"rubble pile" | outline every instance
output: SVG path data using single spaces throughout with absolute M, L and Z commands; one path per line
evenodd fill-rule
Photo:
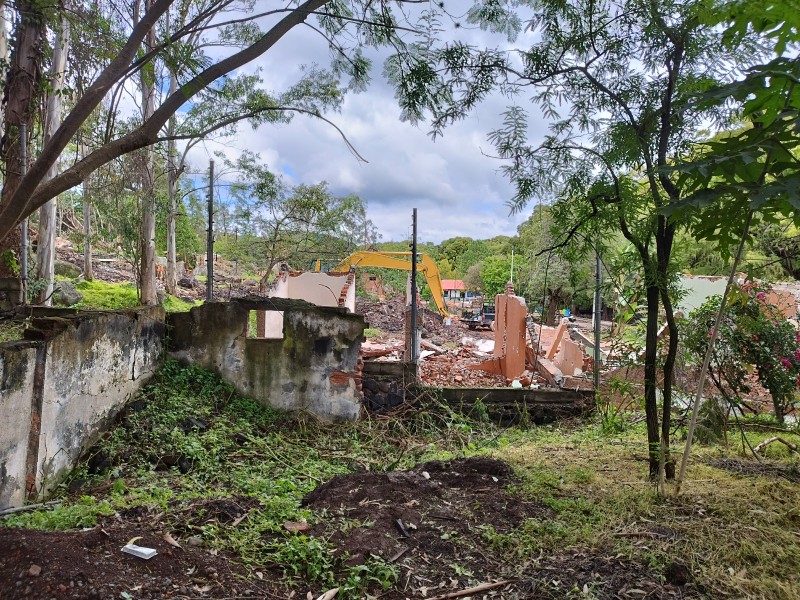
M 440 355 L 428 356 L 419 362 L 419 377 L 428 385 L 439 387 L 503 387 L 507 385 L 505 377 L 488 373 L 483 371 L 470 369 L 469 366 L 482 362 L 488 356 L 465 347 L 460 347 Z
M 364 315 L 368 325 L 371 328 L 379 329 L 386 333 L 403 333 L 404 327 L 405 304 L 401 296 L 396 296 L 385 301 L 373 301 L 360 297 L 356 297 L 356 313 Z
M 369 327 L 378 329 L 387 333 L 402 333 L 404 329 L 404 316 L 407 308 L 402 296 L 398 295 L 384 301 L 374 301 L 360 297 L 356 297 L 356 313 L 364 315 Z M 425 307 L 420 307 L 419 314 L 424 337 L 441 335 L 445 330 L 444 320 L 440 314 Z

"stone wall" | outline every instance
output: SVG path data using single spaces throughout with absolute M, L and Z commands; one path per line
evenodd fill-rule
M 78 312 L 67 309 L 27 309 L 26 314 L 31 320 L 23 341 L 0 344 L 0 417 L 3 426 L 0 430 L 0 509 L 44 496 L 98 438 L 129 399 L 156 369 L 161 357 L 164 332 L 164 311 L 159 307 L 116 312 Z
M 272 407 L 289 410 L 307 410 L 325 419 L 357 419 L 361 410 L 361 366 L 359 352 L 365 326 L 364 317 L 351 313 L 345 308 L 316 306 L 300 300 L 253 297 L 224 303 L 212 302 L 193 308 L 190 312 L 169 315 L 171 354 L 178 359 L 215 372 L 233 384 L 241 393 Z M 283 312 L 283 338 L 277 339 L 248 337 L 250 311 Z
M 406 390 L 413 386 L 417 380 L 416 367 L 413 363 L 394 361 L 365 361 L 363 367 L 363 388 L 364 404 L 367 409 L 374 412 L 385 411 L 400 405 L 406 400 Z
M 447 404 L 466 414 L 472 414 L 478 401 L 483 405 L 489 418 L 502 427 L 526 422 L 539 425 L 550 423 L 561 419 L 585 416 L 594 410 L 595 402 L 595 395 L 593 390 L 522 390 L 509 388 L 427 388 L 432 396 L 439 395 Z

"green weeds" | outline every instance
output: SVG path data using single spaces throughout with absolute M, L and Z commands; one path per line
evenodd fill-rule
M 447 406 L 410 411 L 401 419 L 371 419 L 349 424 L 322 424 L 309 415 L 287 415 L 239 395 L 234 388 L 206 371 L 168 361 L 149 385 L 138 394 L 116 427 L 92 450 L 111 464 L 101 475 L 90 475 L 88 463 L 76 470 L 69 484 L 84 484 L 79 497 L 70 496 L 63 485 L 61 506 L 7 516 L 2 525 L 56 529 L 92 526 L 112 514 L 135 508 L 161 520 L 179 541 L 185 535 L 200 536 L 205 547 L 234 554 L 245 566 L 254 570 L 270 565 L 292 582 L 340 588 L 340 597 L 354 599 L 392 588 L 398 580 L 398 567 L 373 556 L 357 567 L 325 537 L 287 532 L 284 523 L 305 520 L 319 531 L 320 521 L 331 516 L 301 507 L 302 498 L 321 483 L 346 472 L 403 469 L 426 460 L 488 453 L 511 464 L 518 478 L 511 491 L 542 507 L 534 518 L 522 519 L 513 530 L 499 531 L 487 523 L 478 527 L 485 551 L 514 568 L 543 555 L 555 556 L 575 548 L 645 563 L 657 574 L 675 558 L 687 562 L 700 585 L 724 595 L 789 599 L 800 582 L 800 539 L 798 535 L 800 492 L 796 484 L 768 475 L 740 475 L 707 465 L 726 451 L 720 446 L 698 447 L 684 492 L 679 498 L 659 498 L 646 473 L 644 424 L 627 420 L 621 432 L 597 422 L 501 430 L 483 421 L 480 407 L 470 418 Z M 213 516 L 216 501 L 237 501 L 250 509 L 236 525 Z M 797 456 L 775 443 L 765 452 L 775 460 L 797 465 Z M 749 433 L 752 445 L 774 434 L 765 423 L 751 423 L 765 429 Z M 341 518 L 327 523 L 342 532 L 359 524 Z M 454 563 L 450 570 L 465 577 L 469 566 Z M 729 449 L 735 457 L 745 445 Z M 442 535 L 459 537 L 448 529 Z

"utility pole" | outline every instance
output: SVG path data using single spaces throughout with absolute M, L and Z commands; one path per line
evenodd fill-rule
M 24 218 L 21 224 L 21 254 L 20 261 L 22 296 L 22 301 L 23 305 L 27 305 L 28 275 L 28 219 Z M 27 173 L 27 165 L 28 161 L 27 152 L 27 127 L 25 123 L 21 123 L 19 128 L 20 134 L 20 159 L 21 163 L 20 168 L 21 176 L 24 178 Z
M 213 301 L 213 262 L 214 250 L 213 245 L 214 241 L 213 224 L 214 196 L 214 162 L 212 158 L 209 167 L 209 179 L 208 210 L 207 265 L 207 292 L 206 297 L 207 301 Z
M 411 249 L 412 253 L 411 284 L 411 345 L 411 362 L 416 365 L 418 358 L 418 334 L 417 311 L 417 208 L 412 209 L 412 242 Z

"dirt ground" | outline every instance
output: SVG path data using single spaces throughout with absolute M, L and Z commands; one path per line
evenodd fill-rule
M 0 555 L 0 598 L 103 600 L 107 599 L 208 598 L 248 598 L 287 597 L 277 592 L 281 585 L 252 578 L 234 559 L 183 543 L 181 549 L 171 545 L 163 538 L 163 533 L 146 524 L 119 517 L 85 531 L 48 532 L 0 527 L 0 546 L 6 550 Z M 156 549 L 159 553 L 148 561 L 121 552 L 121 548 L 136 538 L 135 544 Z
M 662 574 L 650 572 L 644 563 L 633 562 L 602 549 L 574 548 L 555 555 L 524 556 L 510 562 L 497 542 L 504 535 L 514 535 L 527 519 L 546 521 L 552 517 L 551 509 L 514 493 L 515 477 L 506 463 L 486 457 L 422 463 L 409 470 L 384 473 L 362 472 L 339 476 L 315 488 L 302 502 L 320 517 L 307 534 L 325 537 L 340 552 L 349 552 L 351 564 L 360 564 L 373 555 L 399 566 L 399 579 L 395 590 L 374 593 L 383 600 L 410 598 L 443 598 L 481 583 L 497 585 L 472 597 L 507 599 L 588 597 L 597 598 L 682 598 L 701 597 L 693 586 L 661 583 Z M 212 500 L 188 505 L 169 529 L 183 548 L 177 548 L 165 539 L 162 517 L 141 507 L 109 517 L 95 527 L 83 531 L 53 532 L 0 528 L 0 598 L 83 598 L 87 599 L 174 598 L 305 598 L 304 586 L 289 587 L 276 567 L 247 571 L 235 558 L 192 544 L 191 532 L 213 521 L 233 526 L 259 505 L 255 499 L 242 497 Z M 159 554 L 147 561 L 122 553 L 120 548 L 135 538 L 138 545 L 156 548 Z M 685 585 L 680 573 L 667 576 L 666 580 Z

